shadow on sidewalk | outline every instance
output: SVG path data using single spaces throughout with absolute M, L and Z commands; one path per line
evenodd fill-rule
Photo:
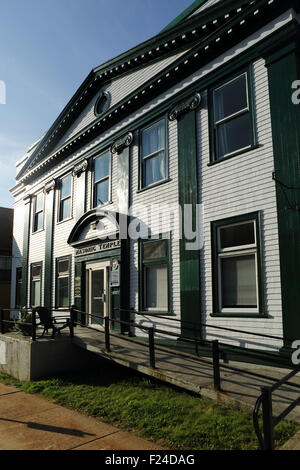
M 27 425 L 28 428 L 44 431 L 63 434 L 71 435 L 79 437 L 92 436 L 96 436 L 96 434 L 89 433 L 82 431 L 73 429 L 54 426 L 31 422 L 27 422 L 16 420 L 4 418 L 0 418 L 0 421 L 5 421 L 14 423 L 23 424 Z

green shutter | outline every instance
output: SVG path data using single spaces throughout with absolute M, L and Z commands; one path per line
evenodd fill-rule
M 299 312 L 300 298 L 300 215 L 299 207 L 300 203 L 300 106 L 292 103 L 292 82 L 300 78 L 300 69 L 299 46 L 296 42 L 277 50 L 267 58 L 266 64 L 268 68 L 269 86 L 274 154 L 274 163 L 278 220 L 281 277 L 282 297 L 283 332 L 286 339 L 300 339 L 300 316 Z
M 179 195 L 179 202 L 183 212 L 184 204 L 192 204 L 193 208 L 193 217 L 194 225 L 193 229 L 195 229 L 196 210 L 196 205 L 198 201 L 197 190 L 197 159 L 196 136 L 196 111 L 191 111 L 178 118 L 178 161 Z M 186 240 L 183 233 L 180 243 L 180 288 L 181 310 L 181 318 L 182 322 L 192 322 L 199 325 L 201 321 L 200 302 L 200 273 L 199 250 L 186 250 Z M 191 326 L 183 324 L 181 331 L 184 336 L 192 336 L 194 332 L 190 330 Z

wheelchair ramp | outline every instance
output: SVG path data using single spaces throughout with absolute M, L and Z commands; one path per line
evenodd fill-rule
M 271 386 L 286 374 L 286 370 L 261 366 L 249 367 L 245 364 L 232 367 L 221 363 L 220 371 L 221 381 L 221 392 L 214 391 L 213 368 L 212 360 L 180 352 L 177 356 L 176 351 L 162 346 L 155 345 L 155 368 L 150 367 L 148 343 L 140 340 L 115 333 L 110 334 L 110 352 L 106 352 L 104 331 L 96 331 L 76 326 L 75 335 L 72 340 L 73 344 L 100 356 L 159 380 L 206 397 L 220 401 L 239 404 L 248 407 L 252 410 L 257 398 L 261 394 L 261 386 Z M 273 400 L 274 415 L 278 414 L 283 410 L 294 400 L 300 396 L 300 389 L 289 385 L 284 385 L 274 393 Z M 300 405 L 287 417 L 300 423 Z M 293 383 L 300 387 L 300 373 L 293 379 Z

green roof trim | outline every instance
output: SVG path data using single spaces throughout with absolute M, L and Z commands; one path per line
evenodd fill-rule
M 194 2 L 179 15 L 162 30 L 161 32 L 164 32 L 170 29 L 175 26 L 180 22 L 190 15 L 198 8 L 202 5 L 208 1 L 206 0 L 195 0 Z

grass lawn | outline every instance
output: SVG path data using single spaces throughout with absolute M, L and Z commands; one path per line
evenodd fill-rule
M 98 418 L 103 421 L 117 425 L 124 429 L 131 430 L 144 437 L 158 442 L 165 445 L 170 449 L 191 450 L 254 450 L 258 448 L 257 440 L 253 428 L 251 412 L 227 406 L 177 389 L 171 386 L 162 384 L 107 361 L 103 361 L 99 365 L 98 371 L 89 371 L 66 374 L 53 378 L 31 382 L 20 382 L 6 375 L 0 374 L 0 382 L 10 385 L 14 385 L 26 393 L 39 394 L 59 404 Z M 281 422 L 275 429 L 275 440 L 277 449 L 287 440 L 293 436 L 300 426 L 291 422 Z

